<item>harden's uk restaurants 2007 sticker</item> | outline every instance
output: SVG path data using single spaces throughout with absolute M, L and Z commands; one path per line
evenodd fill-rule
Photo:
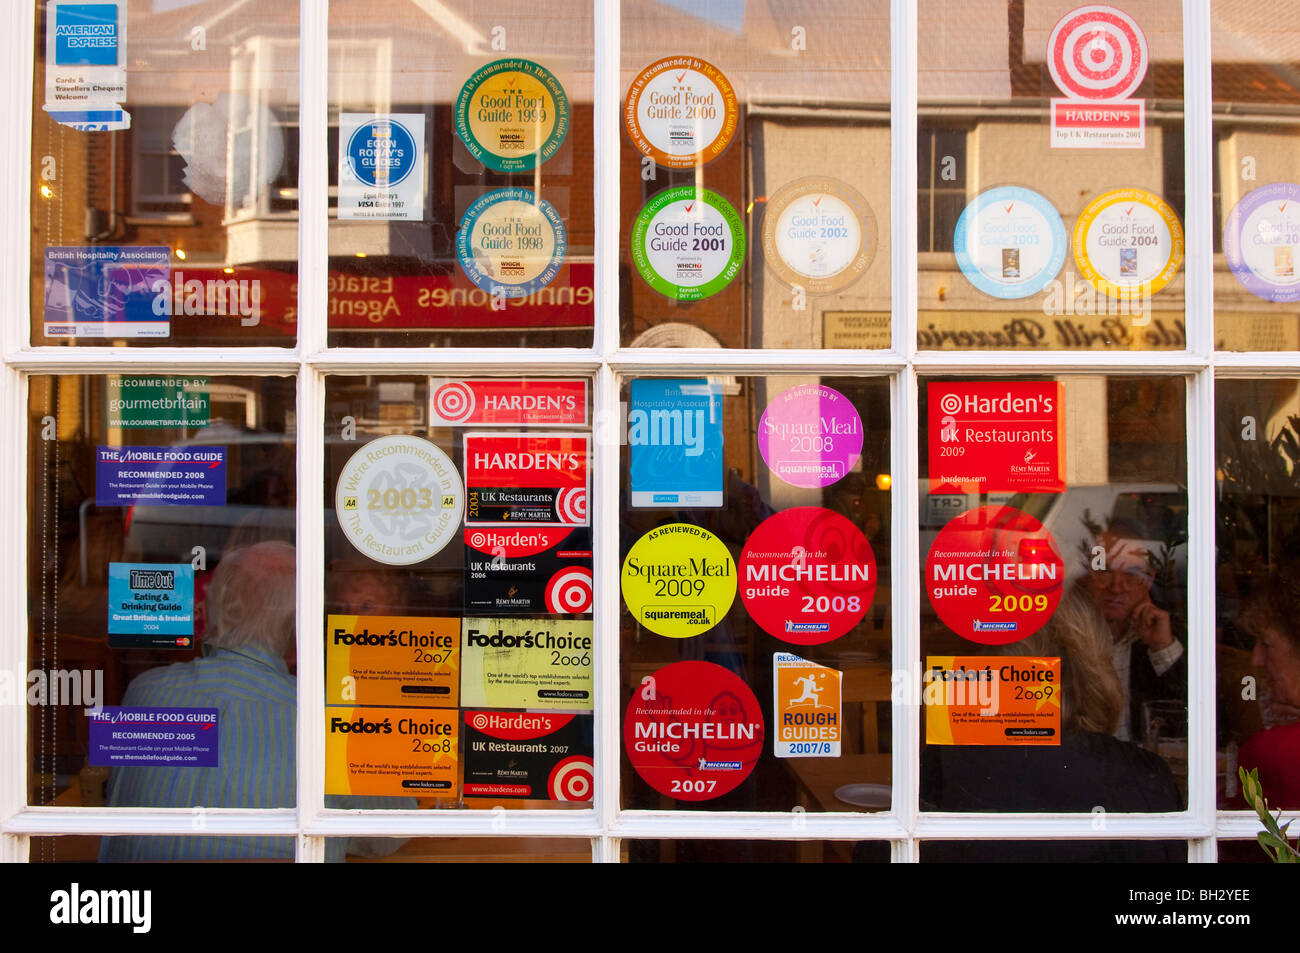
M 466 81 L 457 99 L 455 117 L 457 133 L 475 159 L 497 172 L 527 171 L 551 158 L 563 143 L 569 128 L 569 106 L 566 94 L 558 79 L 540 64 L 524 59 L 501 59 L 483 66 Z
M 634 222 L 630 240 L 631 254 L 639 273 L 650 286 L 667 297 L 679 300 L 697 300 L 712 296 L 730 284 L 740 271 L 744 261 L 746 243 L 742 219 L 730 202 L 714 191 L 690 186 L 679 186 L 659 192 L 641 210 Z
M 657 634 L 673 638 L 688 638 L 710 630 L 726 615 L 734 602 L 736 591 L 736 566 L 725 544 L 710 532 L 692 524 L 674 523 L 654 528 L 634 543 L 624 560 L 621 577 L 622 594 L 630 612 L 639 623 Z
M 714 66 L 696 57 L 678 56 L 659 60 L 646 67 L 633 80 L 626 95 L 625 124 L 633 143 L 644 155 L 669 168 L 686 168 L 707 163 L 723 153 L 738 127 L 738 105 L 736 92 L 724 74 Z

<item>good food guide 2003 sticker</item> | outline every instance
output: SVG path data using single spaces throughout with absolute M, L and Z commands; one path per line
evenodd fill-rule
M 1003 186 L 981 193 L 962 212 L 954 233 L 954 249 L 958 265 L 965 277 L 979 290 L 996 298 L 1010 300 L 1023 298 L 1039 293 L 1058 274 L 1065 260 L 1067 248 L 1065 228 L 1059 213 L 1043 195 L 1026 188 Z

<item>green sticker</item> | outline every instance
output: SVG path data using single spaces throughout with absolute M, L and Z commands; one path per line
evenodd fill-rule
M 455 118 L 457 133 L 473 157 L 489 168 L 501 172 L 527 171 L 553 157 L 567 135 L 570 120 L 567 96 L 558 79 L 541 65 L 525 59 L 501 59 L 483 66 L 466 81 L 457 99 Z
M 207 427 L 210 422 L 210 383 L 208 377 L 139 376 L 109 376 L 108 381 L 108 423 L 109 427 L 138 428 Z
M 679 300 L 698 300 L 712 296 L 727 286 L 739 273 L 744 261 L 746 246 L 743 224 L 740 215 L 728 201 L 716 192 L 691 186 L 680 186 L 658 193 L 642 208 L 633 226 L 631 238 L 631 253 L 638 271 L 650 286 L 667 297 Z

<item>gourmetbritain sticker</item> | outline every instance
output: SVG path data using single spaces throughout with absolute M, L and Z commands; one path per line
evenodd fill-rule
M 1080 213 L 1073 232 L 1073 255 L 1081 274 L 1100 292 L 1117 299 L 1147 298 L 1165 287 L 1178 271 L 1184 254 L 1184 240 L 1182 228 L 1172 208 L 1159 196 L 1140 188 L 1110 190 L 1095 199 Z
M 519 427 L 584 426 L 587 422 L 587 381 L 583 379 L 548 380 L 466 379 L 433 379 L 429 381 L 430 404 L 430 423 L 434 426 L 512 426 Z
M 793 644 L 814 645 L 832 641 L 854 628 L 864 616 L 875 593 L 877 568 L 871 548 L 863 533 L 844 516 L 820 507 L 799 507 L 781 512 L 765 520 L 747 540 L 738 561 L 742 602 L 755 622 L 771 635 Z
M 643 780 L 656 791 L 684 801 L 707 801 L 734 790 L 751 774 L 764 748 L 765 727 L 761 707 L 749 686 L 736 675 L 718 665 L 700 661 L 682 661 L 667 666 L 646 677 L 635 687 L 625 715 L 624 742 L 629 761 Z
M 690 524 L 674 523 L 658 527 L 642 536 L 630 549 L 624 561 L 621 576 L 622 595 L 631 614 L 640 624 L 657 634 L 673 638 L 687 638 L 706 632 L 715 626 L 730 610 L 736 595 L 736 568 L 730 552 L 724 543 L 708 531 Z
M 563 223 L 554 206 L 525 189 L 509 187 L 487 192 L 472 203 L 463 216 L 457 236 L 457 253 L 463 272 L 481 291 L 509 298 L 524 298 L 550 283 L 557 275 L 564 261 L 567 240 Z
M 1291 302 L 1300 299 L 1300 280 L 1296 267 L 1296 252 L 1300 242 L 1300 185 L 1282 182 L 1258 187 L 1244 196 L 1230 214 L 1224 228 L 1224 253 L 1235 277 L 1252 294 L 1272 302 Z
M 841 752 L 841 699 L 842 673 L 789 653 L 778 652 L 773 654 L 773 715 L 774 723 L 773 754 L 779 758 L 802 757 L 839 757 Z
M 723 152 L 738 128 L 738 104 L 736 92 L 724 74 L 709 62 L 690 56 L 678 56 L 658 60 L 641 71 L 630 85 L 625 102 L 625 124 L 632 141 L 642 154 L 669 168 L 685 168 L 707 164 Z
M 466 81 L 457 98 L 455 117 L 457 133 L 475 159 L 497 172 L 514 172 L 530 170 L 551 158 L 563 143 L 570 125 L 569 104 L 566 93 L 558 79 L 543 66 L 525 59 L 501 59 L 483 66 Z
M 416 564 L 438 553 L 458 534 L 465 501 L 464 485 L 449 456 L 429 441 L 410 435 L 391 435 L 371 441 L 353 453 L 337 480 L 335 503 L 338 519 L 350 543 L 359 551 L 377 562 L 392 565 Z
M 844 477 L 858 462 L 863 444 L 863 425 L 858 411 L 844 395 L 830 387 L 814 384 L 803 384 L 785 390 L 769 403 L 759 422 L 758 445 L 764 461 L 773 473 L 789 484 L 805 488 L 821 488 L 835 483 Z
M 678 300 L 698 300 L 712 296 L 727 286 L 739 273 L 744 261 L 746 242 L 742 220 L 731 203 L 714 191 L 690 186 L 679 186 L 661 191 L 643 207 L 634 222 L 630 241 L 633 260 L 640 274 L 651 287 L 667 297 Z
M 766 263 L 783 282 L 802 287 L 808 294 L 821 295 L 840 292 L 858 280 L 870 264 L 879 245 L 879 234 L 874 216 L 861 194 L 845 183 L 829 177 L 811 177 L 790 183 L 769 199 L 763 221 L 762 245 Z
M 1054 539 L 1035 517 L 1011 507 L 986 506 L 970 510 L 950 521 L 937 536 L 927 557 L 926 580 L 930 602 L 941 620 L 953 631 L 968 640 L 987 645 L 1003 645 L 1031 636 L 1049 620 L 1061 598 L 1065 567 Z
M 957 262 L 964 275 L 980 291 L 999 299 L 1019 299 L 1038 293 L 1056 276 L 1064 263 L 1067 246 L 1065 229 L 1060 215 L 1047 199 L 1037 192 L 1025 188 L 1008 186 L 991 189 L 977 196 L 965 209 L 959 219 L 954 234 L 954 246 Z
M 341 113 L 339 118 L 338 219 L 420 220 L 424 219 L 424 115 L 416 113 L 386 114 Z

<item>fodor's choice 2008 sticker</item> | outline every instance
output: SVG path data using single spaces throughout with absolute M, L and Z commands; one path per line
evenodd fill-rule
M 1059 272 L 1065 260 L 1067 244 L 1063 222 L 1058 212 L 1045 197 L 1031 190 L 1018 187 L 999 187 L 987 191 L 976 197 L 961 214 L 954 235 L 954 248 L 958 265 L 968 280 L 980 291 L 1000 299 L 1020 299 L 1040 292 Z
M 1257 188 L 1245 195 L 1231 212 L 1224 228 L 1224 253 L 1235 277 L 1252 294 L 1271 302 L 1290 302 L 1300 299 L 1300 279 L 1296 267 L 1296 252 L 1300 242 L 1300 184 L 1279 182 Z
M 692 524 L 674 523 L 658 527 L 642 536 L 629 550 L 622 567 L 621 587 L 624 600 L 634 618 L 651 631 L 673 638 L 686 638 L 706 632 L 715 626 L 729 611 L 736 595 L 736 566 L 725 544 L 710 532 Z
M 466 498 L 461 478 L 449 457 L 431 442 L 411 435 L 393 435 L 370 441 L 352 455 L 338 478 L 335 501 L 338 520 L 352 546 L 375 561 L 390 565 L 409 565 L 422 561 L 441 551 L 458 532 Z
M 625 102 L 625 124 L 632 142 L 645 155 L 668 168 L 687 168 L 708 163 L 724 151 L 738 128 L 738 104 L 736 92 L 727 78 L 717 67 L 696 57 L 678 56 L 658 60 L 641 71 L 630 85 Z
M 474 201 L 463 216 L 457 236 L 457 253 L 462 269 L 471 282 L 487 293 L 512 298 L 523 298 L 544 287 L 555 278 L 563 264 L 567 241 L 563 222 L 553 206 L 527 189 L 508 187 L 491 191 Z
M 455 117 L 457 133 L 473 157 L 495 171 L 506 172 L 527 171 L 551 158 L 559 148 L 567 135 L 570 119 L 567 95 L 558 79 L 543 66 L 525 59 L 501 59 L 483 66 L 466 81 L 457 98 Z
M 802 287 L 808 294 L 823 295 L 842 291 L 860 278 L 872 261 L 879 243 L 876 221 L 864 198 L 848 184 L 825 175 L 797 180 L 783 187 L 768 200 L 763 222 L 762 245 L 766 264 L 783 282 Z
M 654 289 L 667 297 L 679 300 L 697 300 L 713 296 L 732 282 L 743 265 L 746 246 L 743 224 L 737 211 L 726 199 L 713 191 L 692 186 L 679 186 L 659 192 L 641 210 L 634 222 L 630 241 L 632 257 L 641 276 Z
M 1121 301 L 1148 297 L 1164 288 L 1173 278 L 1181 264 L 1184 252 L 1184 239 L 1181 225 L 1172 208 L 1159 196 L 1140 188 L 1110 190 L 1094 199 L 1080 214 L 1073 232 L 1073 254 L 1080 272 L 1098 291 Z

